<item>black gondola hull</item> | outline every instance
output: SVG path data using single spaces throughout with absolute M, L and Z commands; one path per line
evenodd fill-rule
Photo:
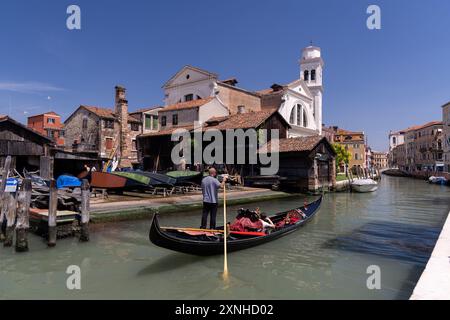
M 159 225 L 158 216 L 154 215 L 149 235 L 149 238 L 152 243 L 160 247 L 175 251 L 193 255 L 206 256 L 219 254 L 223 254 L 224 248 L 223 239 L 209 240 L 194 240 L 185 238 L 181 238 L 162 230 Z M 321 204 L 322 198 L 319 199 L 307 205 L 307 209 L 302 208 L 307 214 L 307 218 L 297 223 L 273 232 L 265 236 L 247 238 L 233 239 L 228 238 L 227 243 L 227 251 L 231 252 L 245 249 L 269 242 L 294 232 L 311 220 L 317 212 Z M 275 215 L 274 217 L 279 217 L 288 213 L 286 212 Z

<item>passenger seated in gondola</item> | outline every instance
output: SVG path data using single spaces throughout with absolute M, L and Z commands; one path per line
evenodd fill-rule
M 247 209 L 240 209 L 236 218 L 234 222 L 230 226 L 230 230 L 233 231 L 245 232 L 258 231 L 263 232 L 275 228 L 275 226 L 271 220 L 260 212 L 259 207 L 255 211 L 251 211 Z
M 276 224 L 276 228 L 282 228 L 288 225 L 291 225 L 296 223 L 301 220 L 305 219 L 307 217 L 305 213 L 303 213 L 300 209 L 296 209 L 289 212 L 288 213 L 283 220 L 282 220 Z

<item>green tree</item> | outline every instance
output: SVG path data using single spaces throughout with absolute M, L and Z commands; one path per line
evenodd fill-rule
M 332 146 L 337 155 L 336 156 L 336 166 L 338 169 L 340 165 L 343 164 L 348 165 L 350 160 L 351 156 L 350 152 L 343 146 L 340 144 L 334 143 Z

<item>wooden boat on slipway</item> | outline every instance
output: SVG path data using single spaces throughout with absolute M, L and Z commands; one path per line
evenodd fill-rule
M 154 214 L 149 234 L 149 238 L 152 243 L 158 246 L 171 250 L 188 254 L 204 256 L 222 254 L 224 249 L 223 233 L 210 233 L 206 232 L 199 235 L 192 235 L 183 231 L 183 228 L 168 228 L 160 227 L 159 222 L 158 215 Z M 270 233 L 266 234 L 250 232 L 249 233 L 241 232 L 231 233 L 227 238 L 227 247 L 229 252 L 245 249 L 271 241 L 291 233 L 297 230 L 311 220 L 318 211 L 322 201 L 322 196 L 319 199 L 305 206 L 298 208 L 305 213 L 306 217 L 293 224 L 274 230 Z M 270 218 L 274 224 L 284 219 L 291 210 L 272 215 Z M 218 230 L 223 230 L 223 227 L 219 227 Z
M 187 170 L 185 171 L 171 171 L 166 173 L 167 176 L 171 178 L 175 179 L 175 185 L 182 186 L 196 185 L 200 185 L 203 178 L 203 174 L 202 172 L 192 171 Z
M 146 187 L 147 185 L 136 180 L 130 179 L 126 177 L 111 173 L 103 172 L 92 172 L 90 175 L 90 183 L 91 187 L 112 190 L 138 189 Z

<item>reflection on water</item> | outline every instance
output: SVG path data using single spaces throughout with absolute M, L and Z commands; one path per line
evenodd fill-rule
M 31 235 L 29 253 L 18 255 L 11 249 L 0 248 L 0 299 L 30 298 L 79 299 L 105 298 L 120 299 L 347 299 L 408 299 L 430 254 L 450 206 L 450 188 L 432 185 L 418 180 L 385 177 L 377 192 L 369 194 L 326 194 L 320 212 L 309 224 L 292 234 L 261 246 L 229 254 L 230 283 L 225 285 L 221 278 L 223 257 L 197 257 L 173 252 L 153 246 L 148 240 L 149 220 L 96 226 L 89 243 L 78 243 L 77 239 L 66 239 L 59 241 L 56 248 L 48 249 L 42 239 Z M 297 207 L 314 197 L 297 196 L 292 198 L 256 204 L 269 214 Z M 165 214 L 161 218 L 163 224 L 198 227 L 201 214 L 196 211 Z M 82 291 L 70 291 L 66 289 L 66 268 L 70 265 L 80 265 L 82 272 Z M 381 267 L 381 290 L 366 289 L 367 269 L 371 264 Z M 232 207 L 230 212 L 238 208 Z

